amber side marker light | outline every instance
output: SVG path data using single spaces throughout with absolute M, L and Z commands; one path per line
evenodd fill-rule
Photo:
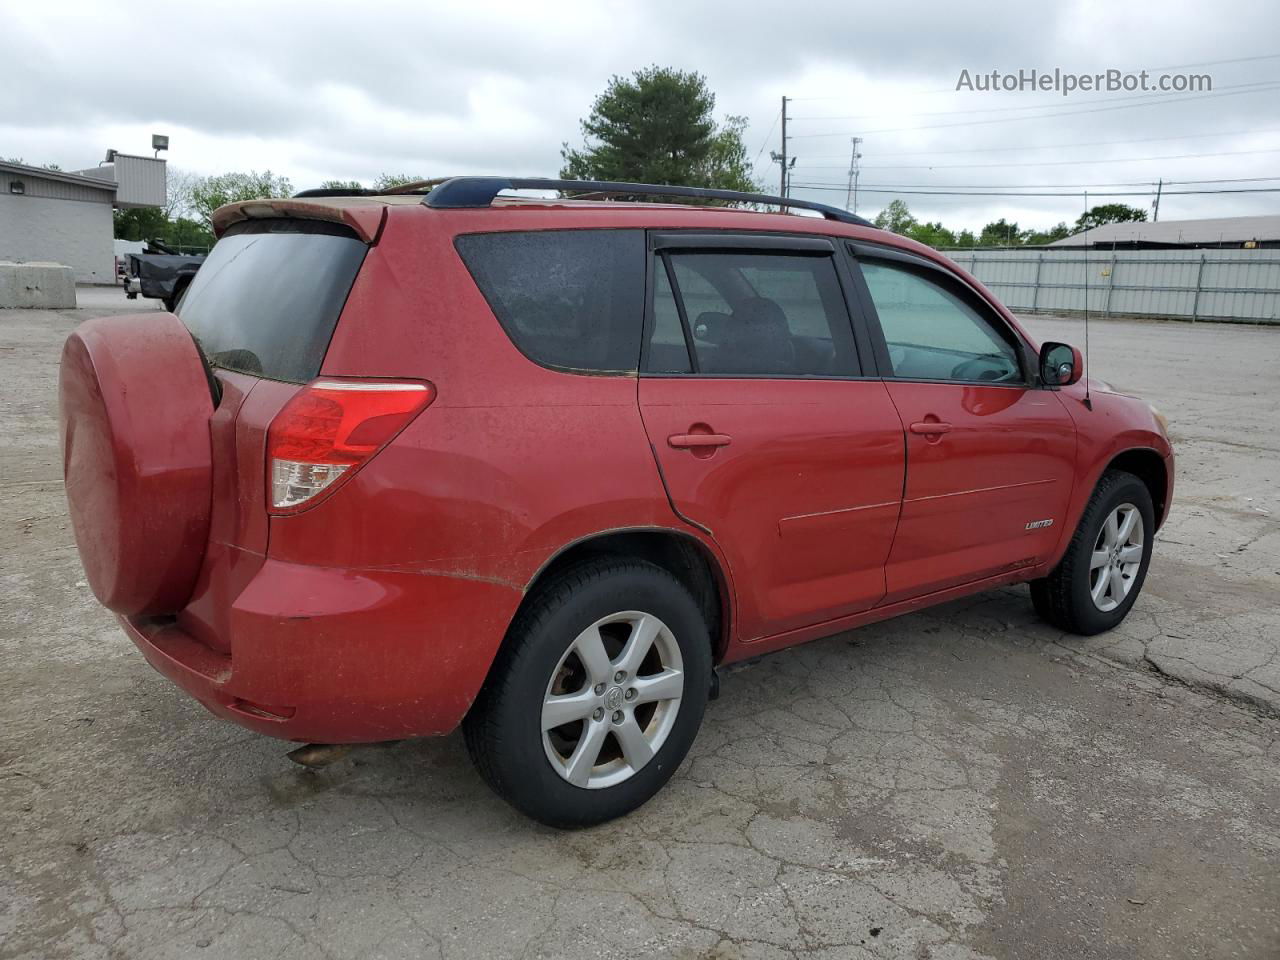
M 284 514 L 312 504 L 320 493 L 336 489 L 435 399 L 435 386 L 421 381 L 363 381 L 324 379 L 310 383 L 293 396 L 272 421 L 267 436 L 269 507 L 272 513 Z

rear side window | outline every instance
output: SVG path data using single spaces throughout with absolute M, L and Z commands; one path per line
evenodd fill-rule
M 548 231 L 460 235 L 456 240 L 457 249 L 506 333 L 524 354 L 539 364 L 575 371 L 604 372 L 636 372 L 638 365 L 643 315 L 645 251 L 644 233 L 636 230 L 559 230 Z
M 825 256 L 744 251 L 736 252 L 678 252 L 662 255 L 655 264 L 654 329 L 649 348 L 646 372 L 744 376 L 821 377 L 857 376 L 859 371 L 848 312 L 832 258 Z M 682 306 L 693 351 L 691 358 L 670 319 Z
M 367 251 L 365 244 L 343 226 L 318 221 L 262 220 L 235 224 L 217 243 L 193 279 L 177 311 L 214 366 L 275 380 L 304 383 L 318 374 L 337 321 Z

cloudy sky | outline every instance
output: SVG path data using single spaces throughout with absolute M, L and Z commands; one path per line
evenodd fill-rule
M 578 122 L 609 78 L 654 63 L 700 71 L 718 96 L 717 113 L 748 116 L 747 143 L 762 183 L 775 192 L 780 97 L 792 97 L 789 150 L 798 158 L 793 193 L 844 205 L 852 135 L 863 136 L 858 210 L 869 215 L 900 196 L 918 217 L 972 229 L 1003 215 L 1027 228 L 1076 218 L 1086 185 L 1097 202 L 1116 200 L 1149 207 L 1149 195 L 1102 197 L 1106 192 L 1147 191 L 1157 178 L 1183 182 L 1166 187 L 1160 219 L 1280 213 L 1280 193 L 1176 193 L 1280 186 L 1280 5 L 1262 0 L 1215 4 L 1177 0 L 983 3 L 713 2 L 653 0 L 579 5 L 481 2 L 244 3 L 48 2 L 8 6 L 0 34 L 0 155 L 73 168 L 93 165 L 108 147 L 145 154 L 153 131 L 171 136 L 170 165 L 201 174 L 269 168 L 303 188 L 329 178 L 369 180 L 381 172 L 556 174 L 563 140 L 580 141 Z M 1033 69 L 1087 74 L 1107 70 L 1210 74 L 1213 93 L 997 92 L 955 90 L 960 75 Z M 1070 196 L 931 196 L 906 190 L 1006 191 L 1072 194 Z

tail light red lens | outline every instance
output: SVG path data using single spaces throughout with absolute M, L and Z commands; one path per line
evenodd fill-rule
M 273 420 L 268 431 L 269 508 L 275 513 L 287 513 L 313 504 L 321 493 L 332 491 L 359 468 L 436 398 L 433 385 L 419 381 L 373 381 L 317 380 L 295 394 Z

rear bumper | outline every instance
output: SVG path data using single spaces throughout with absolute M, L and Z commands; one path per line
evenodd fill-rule
M 169 619 L 124 619 L 121 624 L 152 666 L 217 715 L 254 731 L 288 740 L 330 743 L 369 742 L 448 733 L 456 728 L 476 696 L 522 594 L 511 585 L 450 575 L 322 568 L 267 560 L 232 605 L 229 654 L 209 648 Z

